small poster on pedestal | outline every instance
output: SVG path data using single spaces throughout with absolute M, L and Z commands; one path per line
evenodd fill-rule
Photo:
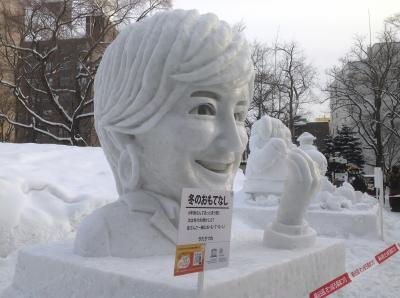
M 174 275 L 180 275 L 225 267 L 228 266 L 230 246 L 232 215 L 233 204 L 231 191 L 213 191 L 201 189 L 183 189 L 181 203 L 180 216 Z

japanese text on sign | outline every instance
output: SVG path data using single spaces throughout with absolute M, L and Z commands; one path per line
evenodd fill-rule
M 229 191 L 212 191 L 201 189 L 184 189 L 182 194 L 178 238 L 178 246 L 193 244 L 200 244 L 204 245 L 205 251 L 205 260 L 204 264 L 205 270 L 218 268 L 227 266 L 229 257 L 229 252 L 232 216 L 232 193 Z
M 184 189 L 182 195 L 178 240 L 178 244 L 188 244 L 212 242 L 230 242 L 232 207 L 232 201 L 231 192 L 227 191 L 211 191 L 196 189 Z
M 224 207 L 228 206 L 228 203 L 225 196 L 219 195 L 196 194 L 190 193 L 188 197 L 188 202 L 190 206 L 198 206 L 202 207 L 206 206 L 211 207 Z

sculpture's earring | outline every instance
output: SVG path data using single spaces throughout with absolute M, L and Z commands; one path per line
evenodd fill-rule
M 121 186 L 122 186 L 123 193 L 131 192 L 136 190 L 139 185 L 139 162 L 137 150 L 136 146 L 133 142 L 133 144 L 126 144 L 123 150 L 120 155 L 118 162 L 118 174 Z

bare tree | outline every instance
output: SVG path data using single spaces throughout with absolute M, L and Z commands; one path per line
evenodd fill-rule
M 7 87 L 13 94 L 17 102 L 16 117 L 12 118 L 6 113 L 0 113 L 0 117 L 17 127 L 17 132 L 23 128 L 28 131 L 29 141 L 36 141 L 40 138 L 66 144 L 83 145 L 92 144 L 96 140 L 93 128 L 93 86 L 94 78 L 105 48 L 115 37 L 120 27 L 126 23 L 139 21 L 153 12 L 170 6 L 170 0 L 61 0 L 57 1 L 37 0 L 26 0 L 23 17 L 6 16 L 8 30 L 0 36 L 0 58 L 7 62 L 7 67 L 15 74 L 12 81 L 0 73 L 0 85 Z M 18 29 L 18 38 L 8 32 Z
M 3 1 L 0 5 L 0 35 L 8 34 L 11 38 L 18 38 L 18 33 L 13 26 L 10 26 L 12 21 L 21 16 L 21 10 L 22 8 L 19 2 L 13 1 Z M 0 113 L 6 115 L 11 118 L 15 118 L 15 101 L 9 88 L 4 87 L 0 85 Z M 14 133 L 15 131 L 14 126 L 9 124 L 5 119 L 0 117 L 0 141 L 3 142 L 7 141 L 8 142 L 14 141 L 15 137 Z M 8 60 L 1 58 L 5 56 L 4 48 L 0 48 L 0 73 L 2 78 L 9 80 L 13 80 L 13 72 L 8 66 L 8 61 L 15 59 L 11 55 L 7 56 Z
M 262 116 L 267 114 L 274 117 L 279 117 L 279 108 L 276 107 L 277 104 L 275 99 L 277 88 L 276 75 L 275 77 L 276 69 L 274 62 L 275 53 L 273 48 L 255 41 L 252 46 L 252 60 L 254 65 L 255 71 L 254 94 L 251 102 L 249 108 L 248 118 L 246 120 L 246 126 L 250 128 L 253 122 L 261 118 Z
M 281 56 L 279 67 L 282 71 L 281 81 L 279 85 L 279 91 L 284 101 L 285 105 L 286 117 L 285 122 L 290 130 L 294 138 L 294 130 L 295 116 L 297 116 L 302 105 L 317 101 L 311 90 L 315 87 L 316 73 L 316 69 L 309 63 L 297 44 L 294 41 L 277 48 Z
M 393 15 L 385 20 L 385 23 L 398 29 L 399 31 L 400 29 L 400 12 L 398 13 L 397 13 Z
M 0 92 L 0 114 L 4 114 L 8 116 L 9 117 L 14 117 L 15 113 L 15 105 L 12 99 L 13 99 L 12 94 L 6 89 L 1 89 Z M 5 119 L 1 118 L 0 119 L 0 142 L 10 142 L 14 140 L 14 130 L 15 132 L 14 126 L 9 124 Z
M 341 65 L 330 70 L 329 74 L 332 80 L 327 89 L 330 94 L 333 115 L 340 115 L 351 126 L 357 131 L 364 142 L 364 149 L 373 152 L 373 160 L 367 160 L 367 164 L 387 169 L 399 158 L 398 154 L 400 147 L 400 45 L 394 32 L 386 28 L 379 38 L 379 43 L 370 46 L 358 37 L 350 53 L 341 61 Z
M 252 57 L 256 73 L 255 80 L 254 96 L 249 108 L 249 116 L 246 123 L 248 127 L 256 120 L 267 114 L 283 121 L 289 127 L 294 137 L 294 122 L 303 104 L 317 101 L 313 95 L 312 90 L 315 86 L 316 78 L 316 70 L 307 60 L 297 44 L 295 42 L 279 44 L 277 41 L 271 48 L 267 45 L 255 42 L 253 45 Z

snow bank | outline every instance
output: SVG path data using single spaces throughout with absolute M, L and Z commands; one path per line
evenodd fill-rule
M 58 145 L 14 144 L 0 143 L 0 162 L 1 166 L 0 179 L 0 256 L 5 257 L 11 252 L 24 245 L 47 242 L 72 237 L 82 218 L 95 209 L 117 198 L 116 192 L 111 172 L 100 148 L 82 148 Z

